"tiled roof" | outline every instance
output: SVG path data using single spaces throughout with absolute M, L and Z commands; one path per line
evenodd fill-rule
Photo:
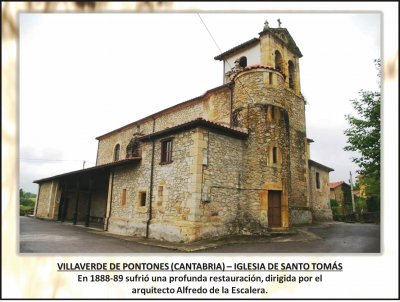
M 247 139 L 248 133 L 241 130 L 236 129 L 232 128 L 200 118 L 198 118 L 191 121 L 169 128 L 153 133 L 140 137 L 139 140 L 144 141 L 155 139 L 174 133 L 182 131 L 199 127 L 203 127 L 212 130 L 216 132 L 241 139 Z
M 328 170 L 326 171 L 330 172 L 335 170 L 331 168 L 321 164 L 310 159 L 308 161 L 309 165 L 315 166 L 321 169 Z
M 102 165 L 98 165 L 93 167 L 73 171 L 57 175 L 50 177 L 37 180 L 33 181 L 33 183 L 38 183 L 38 184 L 49 180 L 62 177 L 75 175 L 80 174 L 87 174 L 87 173 L 103 169 L 107 169 L 112 167 L 121 166 L 129 163 L 136 162 L 141 160 L 141 157 L 132 157 L 125 159 L 108 163 Z
M 213 58 L 216 60 L 222 60 L 229 55 L 239 50 L 258 43 L 259 41 L 259 39 L 258 38 L 254 38 L 252 39 L 247 41 L 226 51 L 215 57 Z
M 341 181 L 337 182 L 329 183 L 329 185 L 330 189 L 334 189 L 342 185 L 343 184 L 349 186 L 348 184 L 343 181 Z
M 234 76 L 233 79 L 237 77 L 237 75 L 243 72 L 254 69 L 262 68 L 272 70 L 281 73 L 285 78 L 285 76 L 282 71 L 273 67 L 265 65 L 257 64 L 253 65 L 250 65 L 241 69 L 238 70 Z

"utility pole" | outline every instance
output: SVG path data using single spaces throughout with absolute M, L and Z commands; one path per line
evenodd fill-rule
M 350 179 L 349 179 L 351 190 L 351 195 L 352 203 L 353 213 L 357 212 L 356 211 L 355 208 L 355 204 L 353 190 L 352 175 L 351 170 L 350 172 Z

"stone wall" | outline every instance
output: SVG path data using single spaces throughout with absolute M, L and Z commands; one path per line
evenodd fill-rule
M 238 233 L 240 228 L 241 223 L 239 219 L 239 214 L 240 208 L 239 204 L 241 195 L 240 186 L 240 181 L 242 170 L 243 141 L 223 135 L 214 133 L 207 130 L 204 134 L 204 138 L 207 147 L 204 151 L 203 163 L 202 210 L 201 220 L 204 224 L 200 234 L 202 238 L 217 237 L 225 235 Z
M 286 213 L 282 212 L 282 217 L 287 218 L 289 211 L 288 207 L 296 207 L 296 213 L 304 212 L 304 214 L 292 215 L 290 221 L 283 219 L 282 226 L 287 227 L 291 224 L 298 224 L 307 221 L 311 223 L 309 212 L 308 191 L 306 136 L 304 104 L 304 100 L 285 87 L 283 79 L 275 73 L 277 81 L 272 85 L 265 81 L 271 71 L 267 68 L 255 68 L 240 72 L 236 75 L 233 99 L 233 115 L 238 121 L 240 127 L 249 127 L 249 137 L 247 141 L 244 155 L 245 161 L 243 170 L 244 176 L 244 186 L 259 189 L 264 189 L 268 186 L 280 186 L 282 190 L 282 206 L 286 208 Z M 242 207 L 250 209 L 250 216 L 256 218 L 260 210 L 256 205 L 261 203 L 255 192 L 249 192 L 249 196 L 245 199 L 247 203 Z M 275 166 L 268 164 L 272 147 L 277 147 L 280 152 L 280 164 Z M 274 117 L 270 116 L 274 109 Z M 288 200 L 283 199 L 286 195 Z M 264 218 L 266 213 L 262 213 Z
M 318 221 L 332 221 L 333 218 L 332 213 L 330 206 L 330 199 L 329 176 L 329 172 L 314 166 L 310 164 L 309 173 L 309 180 L 310 200 L 313 220 Z M 318 189 L 316 185 L 316 175 L 317 171 L 319 173 L 320 183 L 320 188 Z
M 37 203 L 36 208 L 36 217 L 53 219 L 57 213 L 56 208 L 56 197 L 59 197 L 58 182 L 49 180 L 49 181 L 41 183 L 40 186 L 39 192 L 36 203 Z
M 193 101 L 189 104 L 184 104 L 168 110 L 163 114 L 154 117 L 154 119 L 148 118 L 123 128 L 120 130 L 100 138 L 99 140 L 97 158 L 97 165 L 108 163 L 114 161 L 114 149 L 117 144 L 120 144 L 120 159 L 126 158 L 126 149 L 134 133 L 140 132 L 144 134 L 149 134 L 153 132 L 154 125 L 154 132 L 160 131 L 198 118 L 202 118 L 214 122 L 220 123 L 229 126 L 230 120 L 230 91 L 228 87 L 224 87 L 208 93 L 203 97 Z

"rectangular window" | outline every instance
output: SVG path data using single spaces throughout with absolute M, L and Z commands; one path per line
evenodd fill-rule
M 272 106 L 271 109 L 271 119 L 272 121 L 275 120 L 275 106 Z
M 277 147 L 273 147 L 272 154 L 273 160 L 273 164 L 277 164 Z
M 146 205 L 146 194 L 147 196 L 146 192 L 140 192 L 139 195 L 139 204 L 142 208 L 143 207 Z
M 121 201 L 121 205 L 124 206 L 126 205 L 126 189 L 124 189 L 122 190 Z
M 320 189 L 320 177 L 319 172 L 316 172 L 316 188 L 319 189 Z
M 273 76 L 271 72 L 269 72 L 269 84 L 273 84 L 273 80 L 272 76 Z
M 172 162 L 172 139 L 168 139 L 161 142 L 161 163 L 168 163 Z

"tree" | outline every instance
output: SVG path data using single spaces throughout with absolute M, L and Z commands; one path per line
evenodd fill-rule
M 353 106 L 357 113 L 357 116 L 347 115 L 345 117 L 350 126 L 344 133 L 347 137 L 347 141 L 348 145 L 343 148 L 347 151 L 358 151 L 360 156 L 352 158 L 352 161 L 356 163 L 360 168 L 357 172 L 362 176 L 360 180 L 366 187 L 367 196 L 373 196 L 379 200 L 380 194 L 380 145 L 381 139 L 380 114 L 381 96 L 380 92 L 367 91 L 361 90 L 359 93 L 359 98 L 351 100 Z M 375 60 L 375 64 L 378 70 L 378 78 L 380 79 L 381 74 L 380 70 L 381 64 L 380 60 Z

